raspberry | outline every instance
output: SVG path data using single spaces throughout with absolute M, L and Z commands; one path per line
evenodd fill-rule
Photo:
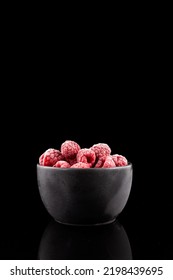
M 103 143 L 99 143 L 94 145 L 91 147 L 91 151 L 92 149 L 95 153 L 97 158 L 101 158 L 101 157 L 110 155 L 111 154 L 111 150 L 109 146 L 107 144 Z
M 70 164 L 68 162 L 61 160 L 62 161 L 57 161 L 55 165 L 53 165 L 53 167 L 64 168 L 70 168 Z
M 44 153 L 39 157 L 39 164 L 42 165 L 43 165 Z
M 117 166 L 124 166 L 128 165 L 128 161 L 124 156 L 117 154 L 111 155 L 111 149 L 107 144 L 103 143 L 94 144 L 91 148 L 83 148 L 81 149 L 79 145 L 75 142 L 70 140 L 66 140 L 61 146 L 61 151 L 51 148 L 45 151 L 39 158 L 39 164 L 45 166 L 52 166 L 58 168 L 109 168 Z
M 70 165 L 71 167 L 72 165 L 77 163 L 77 161 L 76 157 L 73 159 L 67 159 L 67 161 Z
M 96 163 L 97 164 L 93 167 L 96 168 L 101 168 L 103 165 L 105 161 L 106 157 L 107 156 L 102 156 L 104 157 L 100 157 Z
M 112 154 L 112 158 L 115 163 L 116 166 L 124 166 L 128 165 L 128 161 L 127 160 L 124 156 L 117 154 L 113 155 Z
M 107 156 L 105 159 L 104 163 L 102 167 L 102 168 L 106 168 L 115 167 L 116 166 L 114 160 L 113 161 L 112 156 Z
M 51 149 L 46 150 L 44 154 L 44 155 L 45 156 L 41 155 L 41 160 L 40 160 L 42 163 L 42 165 L 47 166 L 53 166 L 57 161 L 62 160 L 64 159 L 60 151 L 55 149 L 49 148 Z M 43 159 L 42 157 L 43 156 Z
M 77 162 L 79 162 L 88 163 L 91 167 L 95 162 L 96 156 L 94 151 L 93 150 L 84 148 L 85 149 L 81 149 L 78 151 L 77 158 Z
M 72 165 L 70 168 L 90 168 L 90 164 L 85 163 L 81 162 L 79 162 L 77 163 Z
M 62 143 L 61 147 L 61 151 L 62 155 L 66 158 L 64 159 L 75 159 L 75 158 L 77 154 L 80 149 L 80 147 L 77 143 L 73 141 L 68 140 L 66 141 L 63 143 Z

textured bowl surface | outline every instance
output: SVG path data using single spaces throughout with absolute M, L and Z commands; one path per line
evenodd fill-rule
M 37 164 L 37 178 L 40 195 L 44 205 L 49 213 L 56 221 L 67 224 L 85 225 L 102 224 L 109 223 L 115 220 L 118 214 L 122 211 L 126 204 L 130 193 L 132 182 L 132 176 L 133 172 L 132 168 L 132 164 L 127 165 L 127 166 L 111 168 L 81 169 L 74 168 L 68 169 L 41 166 Z

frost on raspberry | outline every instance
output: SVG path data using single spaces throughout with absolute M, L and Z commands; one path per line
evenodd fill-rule
M 81 162 L 79 162 L 77 163 L 72 165 L 70 168 L 90 168 L 90 164 L 85 163 Z
M 39 164 L 42 165 L 43 165 L 44 153 L 39 157 Z
M 70 140 L 66 140 L 63 144 L 62 142 L 61 148 L 61 152 L 63 156 L 64 156 L 66 160 L 69 159 L 75 159 L 77 154 L 80 149 L 80 146 L 75 142 Z
M 73 159 L 66 159 L 66 160 L 70 165 L 71 167 L 72 165 L 77 163 L 77 161 L 76 157 Z
M 116 166 L 124 166 L 128 165 L 128 161 L 127 160 L 124 156 L 117 154 L 113 155 L 112 154 L 112 158 L 115 163 Z
M 42 155 L 40 161 L 41 163 L 42 161 L 42 165 L 47 166 L 53 166 L 57 161 L 61 160 L 65 159 L 64 158 L 60 151 L 55 149 L 49 148 L 51 149 L 46 150 L 42 159 Z
M 80 162 L 86 163 L 90 165 L 90 167 L 94 165 L 96 157 L 95 153 L 94 151 L 90 149 L 84 148 L 85 149 L 80 149 L 78 152 L 77 156 L 77 160 L 78 164 Z
M 103 168 L 108 168 L 115 167 L 116 166 L 114 160 L 113 161 L 112 156 L 107 156 L 105 159 L 104 163 L 102 167 Z
M 103 143 L 99 143 L 94 145 L 91 147 L 91 151 L 92 150 L 95 152 L 96 156 L 97 159 L 103 157 L 103 156 L 107 156 L 111 154 L 111 150 L 109 146 L 107 144 Z
M 70 164 L 68 162 L 61 160 L 62 161 L 57 161 L 53 166 L 53 167 L 62 168 L 70 168 Z
M 98 159 L 94 167 L 95 168 L 101 168 L 103 165 L 105 161 L 106 157 L 107 156 L 105 156 L 98 158 Z

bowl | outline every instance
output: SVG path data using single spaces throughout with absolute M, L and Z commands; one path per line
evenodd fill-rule
M 45 207 L 50 215 L 58 222 L 71 225 L 97 225 L 110 223 L 114 221 L 124 208 L 128 200 L 132 183 L 132 176 L 133 172 L 132 165 L 131 162 L 129 165 L 120 167 L 108 168 L 89 168 L 85 169 L 79 168 L 59 168 L 43 166 L 37 164 L 37 178 L 40 196 Z

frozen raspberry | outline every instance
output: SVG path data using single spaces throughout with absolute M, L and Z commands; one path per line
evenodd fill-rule
M 40 159 L 39 159 L 42 164 L 42 165 L 47 166 L 53 166 L 57 161 L 62 160 L 64 159 L 60 151 L 55 149 L 49 148 L 51 149 L 46 150 L 44 154 L 42 155 L 41 155 Z
M 70 165 L 71 167 L 72 165 L 77 163 L 77 159 L 75 158 L 73 159 L 66 159 L 66 160 Z
M 106 157 L 107 156 L 103 156 L 103 157 L 98 158 L 98 160 L 95 165 L 94 168 L 101 168 L 103 165 L 105 161 Z
M 44 153 L 39 157 L 39 164 L 42 165 L 43 165 Z
M 73 141 L 68 140 L 66 141 L 63 143 L 62 143 L 61 147 L 61 151 L 62 155 L 66 158 L 64 159 L 75 159 L 77 154 L 80 149 L 80 147 L 77 143 Z
M 124 156 L 117 154 L 113 155 L 112 154 L 112 158 L 115 163 L 116 166 L 124 166 L 128 165 L 128 161 L 127 160 Z
M 71 168 L 90 168 L 90 164 L 85 163 L 81 162 L 79 162 L 77 163 L 72 165 Z
M 70 168 L 70 164 L 68 162 L 61 160 L 62 161 L 57 161 L 55 165 L 53 165 L 54 167 L 61 168 Z
M 114 160 L 113 161 L 112 156 L 107 156 L 102 167 L 102 168 L 106 168 L 115 167 L 116 166 Z
M 85 149 L 81 149 L 78 151 L 77 158 L 77 162 L 79 162 L 88 163 L 91 167 L 95 162 L 96 156 L 94 151 L 93 150 L 84 148 Z
M 103 156 L 107 156 L 111 154 L 111 150 L 109 146 L 107 144 L 103 143 L 99 143 L 94 145 L 91 147 L 91 151 L 92 150 L 95 152 L 97 159 L 103 157 Z

